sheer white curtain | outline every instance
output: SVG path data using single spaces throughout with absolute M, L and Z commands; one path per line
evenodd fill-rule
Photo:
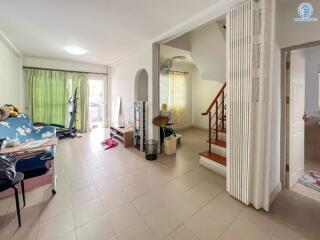
M 181 73 L 171 72 L 169 74 L 169 87 L 168 108 L 173 112 L 174 126 L 177 128 L 181 127 L 185 125 L 186 117 L 187 94 L 187 85 L 186 78 L 185 74 Z

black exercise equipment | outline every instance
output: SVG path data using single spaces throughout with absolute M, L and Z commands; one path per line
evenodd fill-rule
M 77 102 L 79 98 L 77 96 L 77 89 L 76 87 L 74 94 L 74 96 L 69 98 L 68 103 L 72 106 L 71 108 L 70 115 L 69 126 L 67 127 L 63 125 L 52 123 L 49 124 L 45 123 L 37 122 L 39 123 L 34 123 L 35 126 L 52 126 L 56 128 L 56 135 L 59 139 L 66 138 L 70 137 L 73 138 L 77 136 L 76 122 L 77 108 Z

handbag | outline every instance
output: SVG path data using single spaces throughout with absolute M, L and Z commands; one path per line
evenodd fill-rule
M 15 162 L 10 161 L 10 160 L 5 157 L 1 156 L 0 159 L 0 180 L 3 181 L 13 182 L 13 179 L 14 181 L 16 175 Z

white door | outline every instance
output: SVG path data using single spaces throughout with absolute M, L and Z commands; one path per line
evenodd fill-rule
M 289 86 L 290 90 L 289 111 L 289 154 L 289 188 L 293 187 L 297 183 L 299 179 L 304 173 L 304 134 L 305 126 L 304 122 L 303 117 L 305 110 L 305 60 L 301 52 L 297 51 L 292 51 L 290 55 Z

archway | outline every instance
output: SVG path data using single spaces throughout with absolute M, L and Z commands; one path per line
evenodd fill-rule
M 135 89 L 134 100 L 137 101 L 148 101 L 148 74 L 146 70 L 144 69 L 140 69 L 137 73 L 135 79 Z

